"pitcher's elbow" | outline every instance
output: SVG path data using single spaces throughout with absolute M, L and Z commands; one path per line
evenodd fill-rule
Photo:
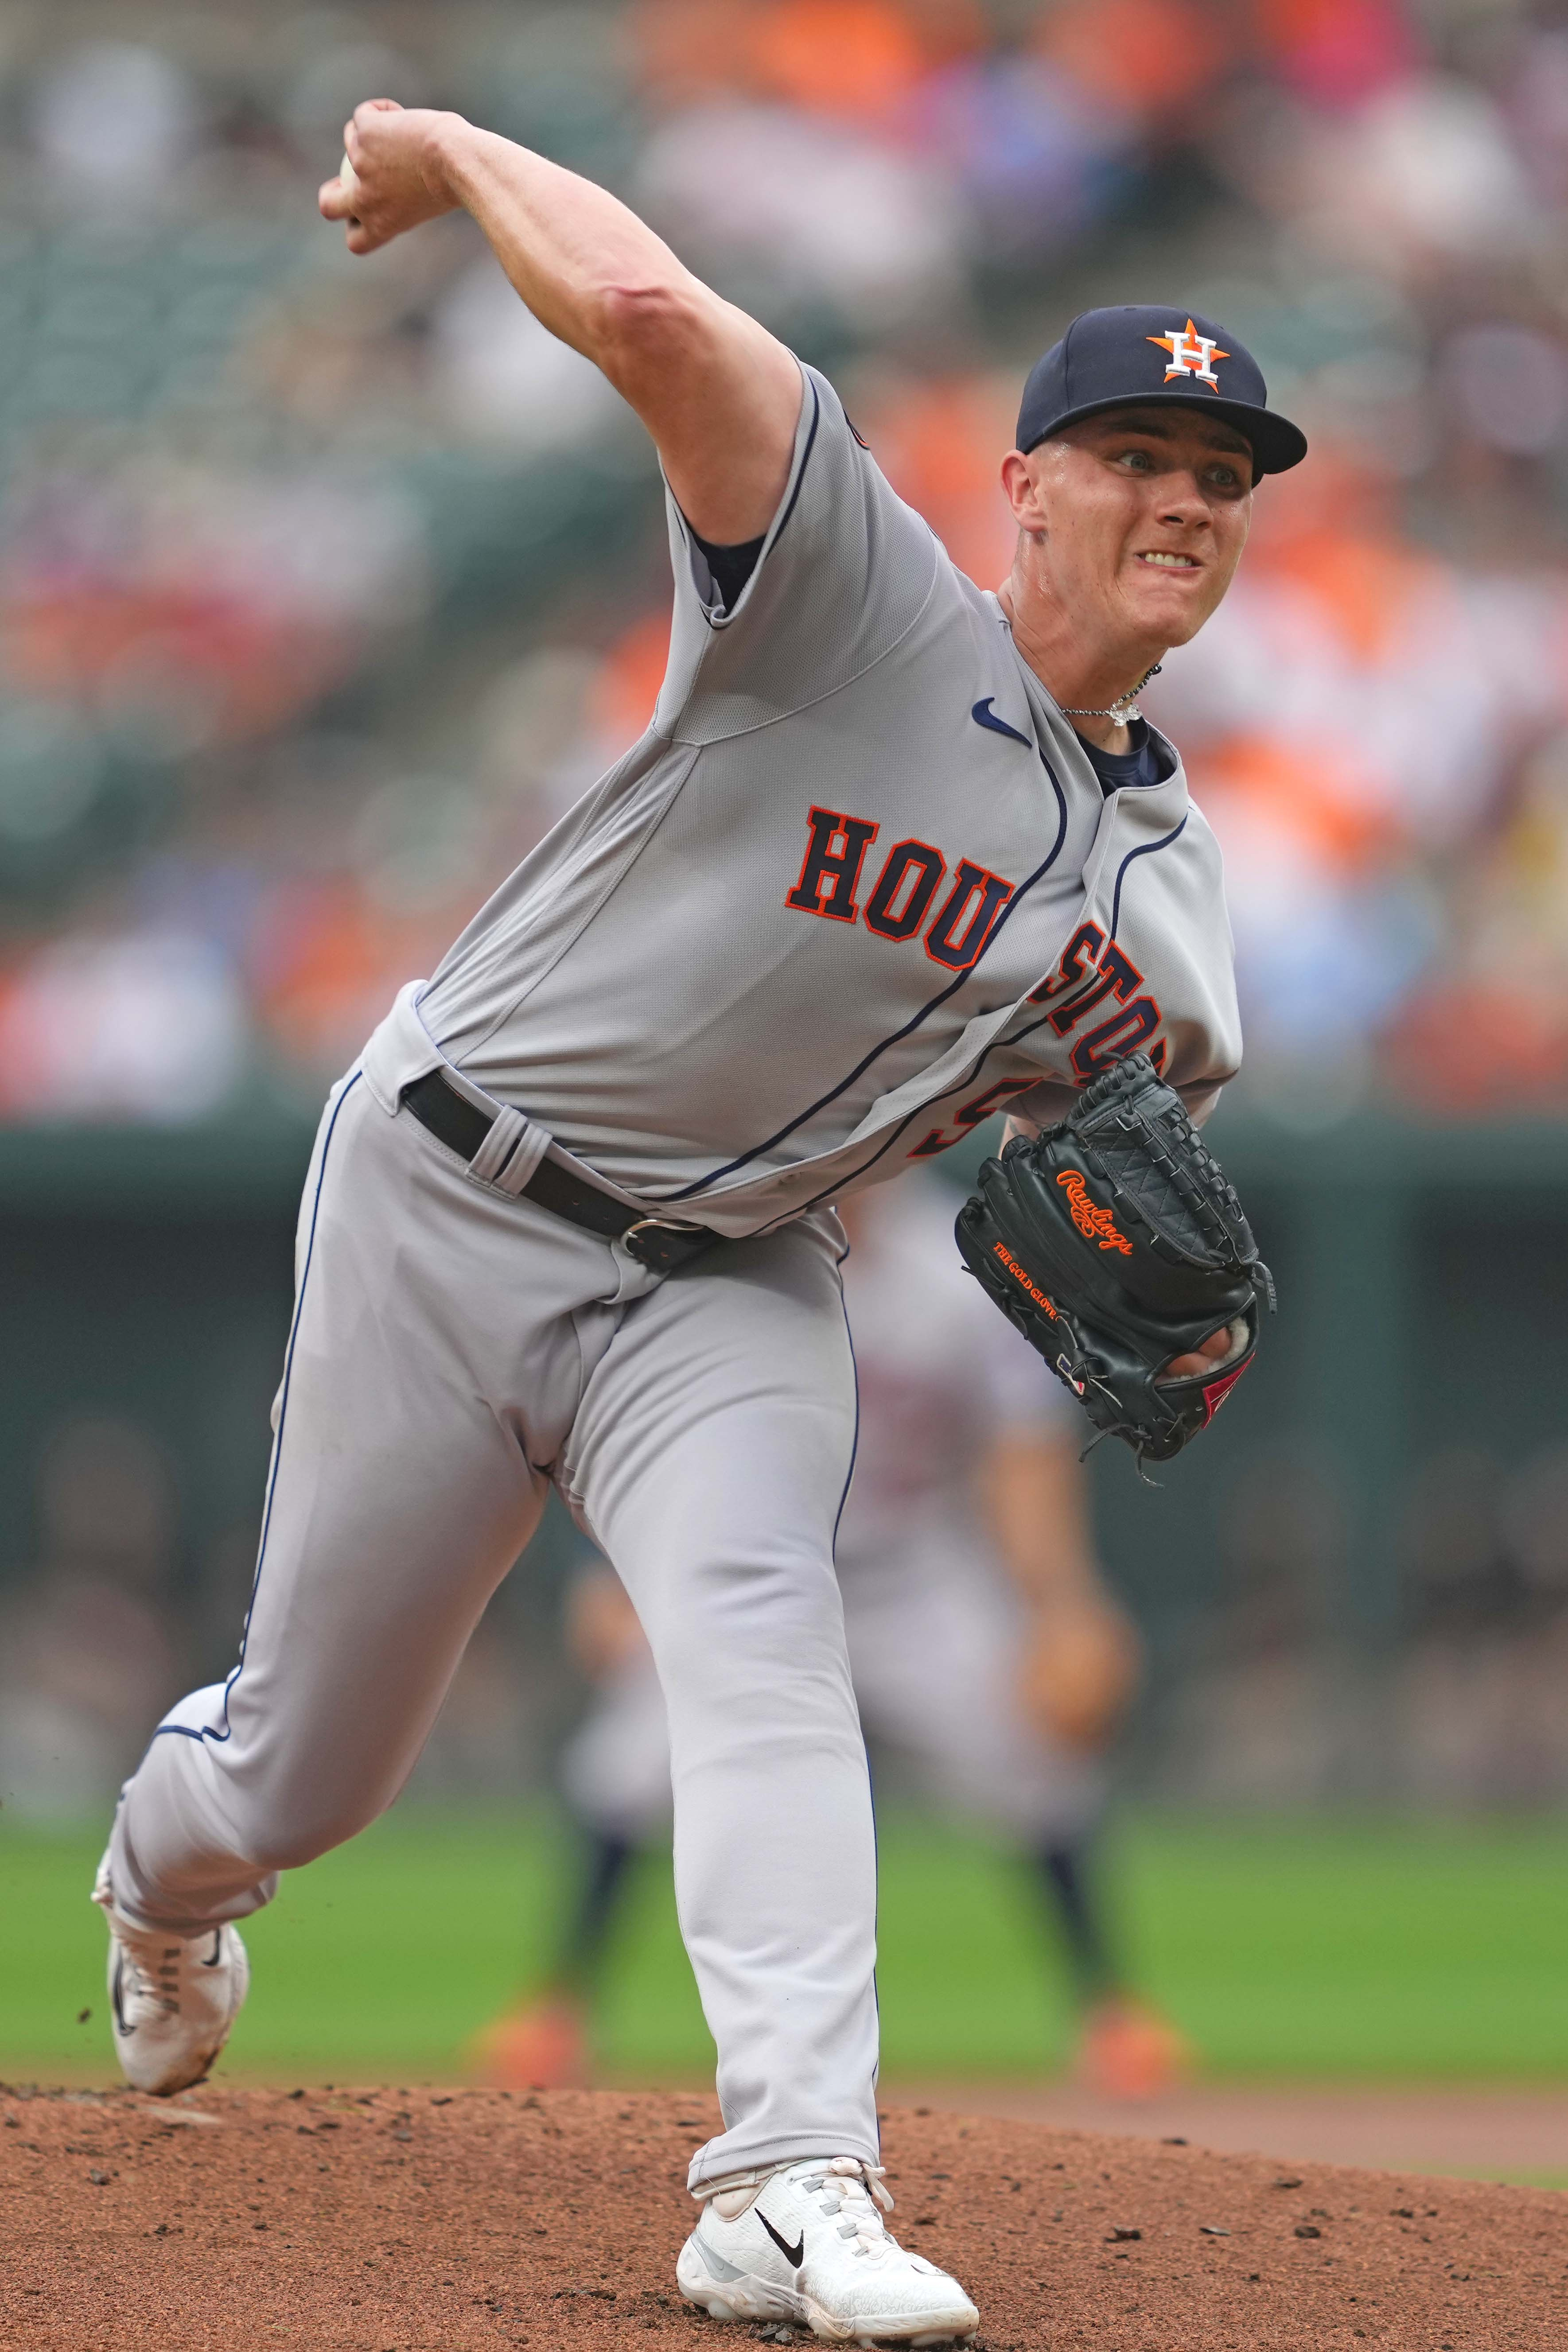
M 663 278 L 618 280 L 601 289 L 593 304 L 595 358 L 607 378 L 627 396 L 655 376 L 666 376 L 699 357 L 703 341 L 705 306 L 701 290 Z

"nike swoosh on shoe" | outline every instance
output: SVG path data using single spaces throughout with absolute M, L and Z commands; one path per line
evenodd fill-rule
M 799 2268 L 804 2259 L 804 2231 L 801 2231 L 794 2247 L 775 2230 L 761 2209 L 756 2208 L 757 2218 L 772 2240 L 795 2268 Z
M 110 1990 L 111 2005 L 117 2032 L 122 2036 L 128 2036 L 132 2029 L 126 2024 L 122 1998 L 123 1958 L 117 1953 L 115 1957 Z

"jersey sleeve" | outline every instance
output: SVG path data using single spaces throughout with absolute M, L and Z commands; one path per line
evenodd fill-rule
M 670 659 L 653 720 L 655 732 L 678 741 L 708 744 L 763 726 L 846 687 L 893 648 L 917 621 L 932 592 L 943 552 L 926 522 L 899 499 L 852 427 L 832 386 L 812 368 L 802 366 L 803 395 L 790 475 L 752 572 L 728 610 L 700 547 L 672 496 L 666 496 L 675 590 Z

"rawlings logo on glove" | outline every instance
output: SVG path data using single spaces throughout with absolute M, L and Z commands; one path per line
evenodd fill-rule
M 961 1253 L 982 1286 L 1081 1401 L 1101 1434 L 1120 1435 L 1142 1459 L 1168 1460 L 1208 1423 L 1255 1357 L 1260 1302 L 1275 1307 L 1273 1279 L 1261 1261 L 1237 1196 L 1196 1134 L 1181 1100 L 1141 1052 L 1114 1066 L 1082 1092 L 1067 1119 L 1032 1141 L 1016 1138 L 979 1171 L 978 1190 L 959 1213 L 955 1232 Z
M 1097 1240 L 1101 1249 L 1114 1249 L 1130 1255 L 1133 1245 L 1117 1228 L 1109 1211 L 1100 1208 L 1088 1197 L 1083 1178 L 1075 1169 L 1058 1174 L 1057 1182 L 1068 1194 L 1069 1213 L 1075 1224 L 1086 1236 Z

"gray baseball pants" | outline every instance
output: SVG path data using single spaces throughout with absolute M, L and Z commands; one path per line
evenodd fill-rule
M 244 1917 L 271 1898 L 278 1876 L 353 1836 L 392 1803 L 415 1764 L 476 1621 L 535 1527 L 552 1480 L 621 1574 L 646 1629 L 668 1705 L 675 1801 L 675 1874 L 681 1927 L 716 2045 L 723 2131 L 693 2158 L 691 2182 L 821 2152 L 876 2158 L 875 1855 L 868 1769 L 848 1671 L 832 1540 L 854 1448 L 854 1379 L 830 1221 L 798 1223 L 765 1238 L 725 1244 L 661 1281 L 613 1245 L 497 1187 L 396 1108 L 397 1055 L 380 1032 L 364 1066 L 333 1091 L 318 1138 L 300 1215 L 295 1315 L 279 1397 L 258 1571 L 237 1669 L 173 1709 L 124 1792 L 110 1846 L 114 1899 L 134 1919 L 179 1931 Z

